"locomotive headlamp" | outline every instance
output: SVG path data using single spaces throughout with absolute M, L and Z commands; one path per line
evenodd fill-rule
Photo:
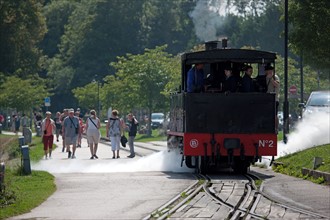
M 236 138 L 225 138 L 224 141 L 224 145 L 225 149 L 231 149 L 240 148 L 240 139 Z

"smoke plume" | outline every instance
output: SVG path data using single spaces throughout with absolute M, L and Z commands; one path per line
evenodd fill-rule
M 223 17 L 226 13 L 226 5 L 227 7 L 226 1 L 220 0 L 199 0 L 196 5 L 194 9 L 190 14 L 194 24 L 197 37 L 202 41 L 207 41 L 216 40 L 224 33 L 220 33 L 220 32 L 224 18 Z

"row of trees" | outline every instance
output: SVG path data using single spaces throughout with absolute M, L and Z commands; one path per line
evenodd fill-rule
M 210 34 L 212 28 L 216 29 L 214 38 L 228 36 L 230 46 L 238 48 L 246 46 L 283 53 L 283 0 L 252 0 L 246 1 L 238 0 L 226 1 L 226 14 L 220 14 L 223 1 L 211 0 L 183 0 L 177 1 L 143 0 L 136 1 L 120 0 L 3 0 L 0 4 L 0 77 L 0 106 L 21 109 L 42 105 L 44 97 L 51 96 L 53 111 L 69 107 L 99 108 L 96 100 L 100 99 L 103 109 L 113 105 L 120 109 L 147 108 L 159 111 L 168 108 L 168 93 L 177 88 L 179 83 L 180 59 L 179 54 L 192 48 L 206 39 L 200 39 L 199 29 Z M 325 27 L 330 17 L 330 9 L 328 1 L 324 0 L 290 0 L 290 48 L 298 55 L 303 55 L 305 63 L 311 66 L 305 68 L 306 73 L 305 82 L 308 91 L 329 83 L 329 47 L 326 41 L 330 37 L 330 33 Z M 20 106 L 21 101 L 13 102 L 9 100 L 12 94 L 28 95 L 32 98 L 22 98 L 28 103 Z M 296 75 L 299 71 L 295 62 L 288 73 Z M 314 84 L 318 70 L 321 83 Z M 290 77 L 289 82 L 296 85 L 296 77 Z M 277 70 L 281 74 L 282 65 L 280 60 Z M 11 85 L 10 81 L 16 81 L 15 86 Z M 28 90 L 36 93 L 23 92 Z M 197 20 L 205 22 L 200 24 Z

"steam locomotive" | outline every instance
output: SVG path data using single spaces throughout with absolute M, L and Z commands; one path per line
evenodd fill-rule
M 275 126 L 275 94 L 267 93 L 265 70 L 266 65 L 275 65 L 276 54 L 264 51 L 243 49 L 230 49 L 226 47 L 226 40 L 206 42 L 204 51 L 184 53 L 181 57 L 182 66 L 181 83 L 181 90 L 171 95 L 170 102 L 170 119 L 167 145 L 169 149 L 178 148 L 182 155 L 181 166 L 184 161 L 188 168 L 193 168 L 198 173 L 206 173 L 212 170 L 218 170 L 224 167 L 230 168 L 237 173 L 246 173 L 251 165 L 260 160 L 262 156 L 277 156 L 277 134 Z M 252 65 L 256 76 L 253 80 L 256 92 L 242 93 L 238 88 L 237 92 L 225 92 L 220 89 L 225 77 L 224 71 L 229 64 L 233 74 L 239 80 L 245 65 Z M 192 66 L 199 63 L 203 63 L 204 80 L 209 81 L 213 89 L 191 94 L 187 92 L 187 73 Z

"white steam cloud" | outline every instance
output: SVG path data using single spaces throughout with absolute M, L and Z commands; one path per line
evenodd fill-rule
M 126 172 L 144 172 L 148 171 L 177 172 L 192 172 L 193 170 L 186 167 L 184 163 L 182 168 L 181 165 L 181 155 L 173 150 L 169 152 L 165 151 L 158 152 L 138 159 L 119 159 L 101 158 L 97 160 L 81 159 L 62 159 L 42 160 L 36 164 L 32 164 L 32 168 L 35 170 L 42 170 L 47 171 L 51 173 L 103 173 Z
M 311 115 L 304 117 L 296 126 L 294 130 L 291 130 L 291 132 L 288 136 L 287 144 L 284 144 L 282 141 L 278 143 L 278 149 L 277 147 L 278 152 L 276 158 L 282 157 L 286 155 L 301 151 L 315 146 L 318 146 L 330 143 L 330 114 L 325 112 L 316 112 Z M 264 164 L 269 165 L 271 158 L 269 157 L 264 157 L 261 163 Z
M 288 141 L 286 145 L 282 142 L 278 144 L 278 157 L 284 156 L 286 155 L 313 147 L 330 143 L 330 133 L 329 129 L 330 123 L 330 114 L 323 112 L 318 112 L 307 116 L 300 122 L 299 122 L 294 131 L 288 135 Z
M 223 21 L 223 17 L 226 13 L 226 9 L 227 5 L 225 0 L 199 0 L 196 5 L 194 9 L 190 14 L 194 24 L 196 32 L 196 36 L 202 41 L 206 41 L 217 40 L 221 34 L 224 35 L 220 31 Z

